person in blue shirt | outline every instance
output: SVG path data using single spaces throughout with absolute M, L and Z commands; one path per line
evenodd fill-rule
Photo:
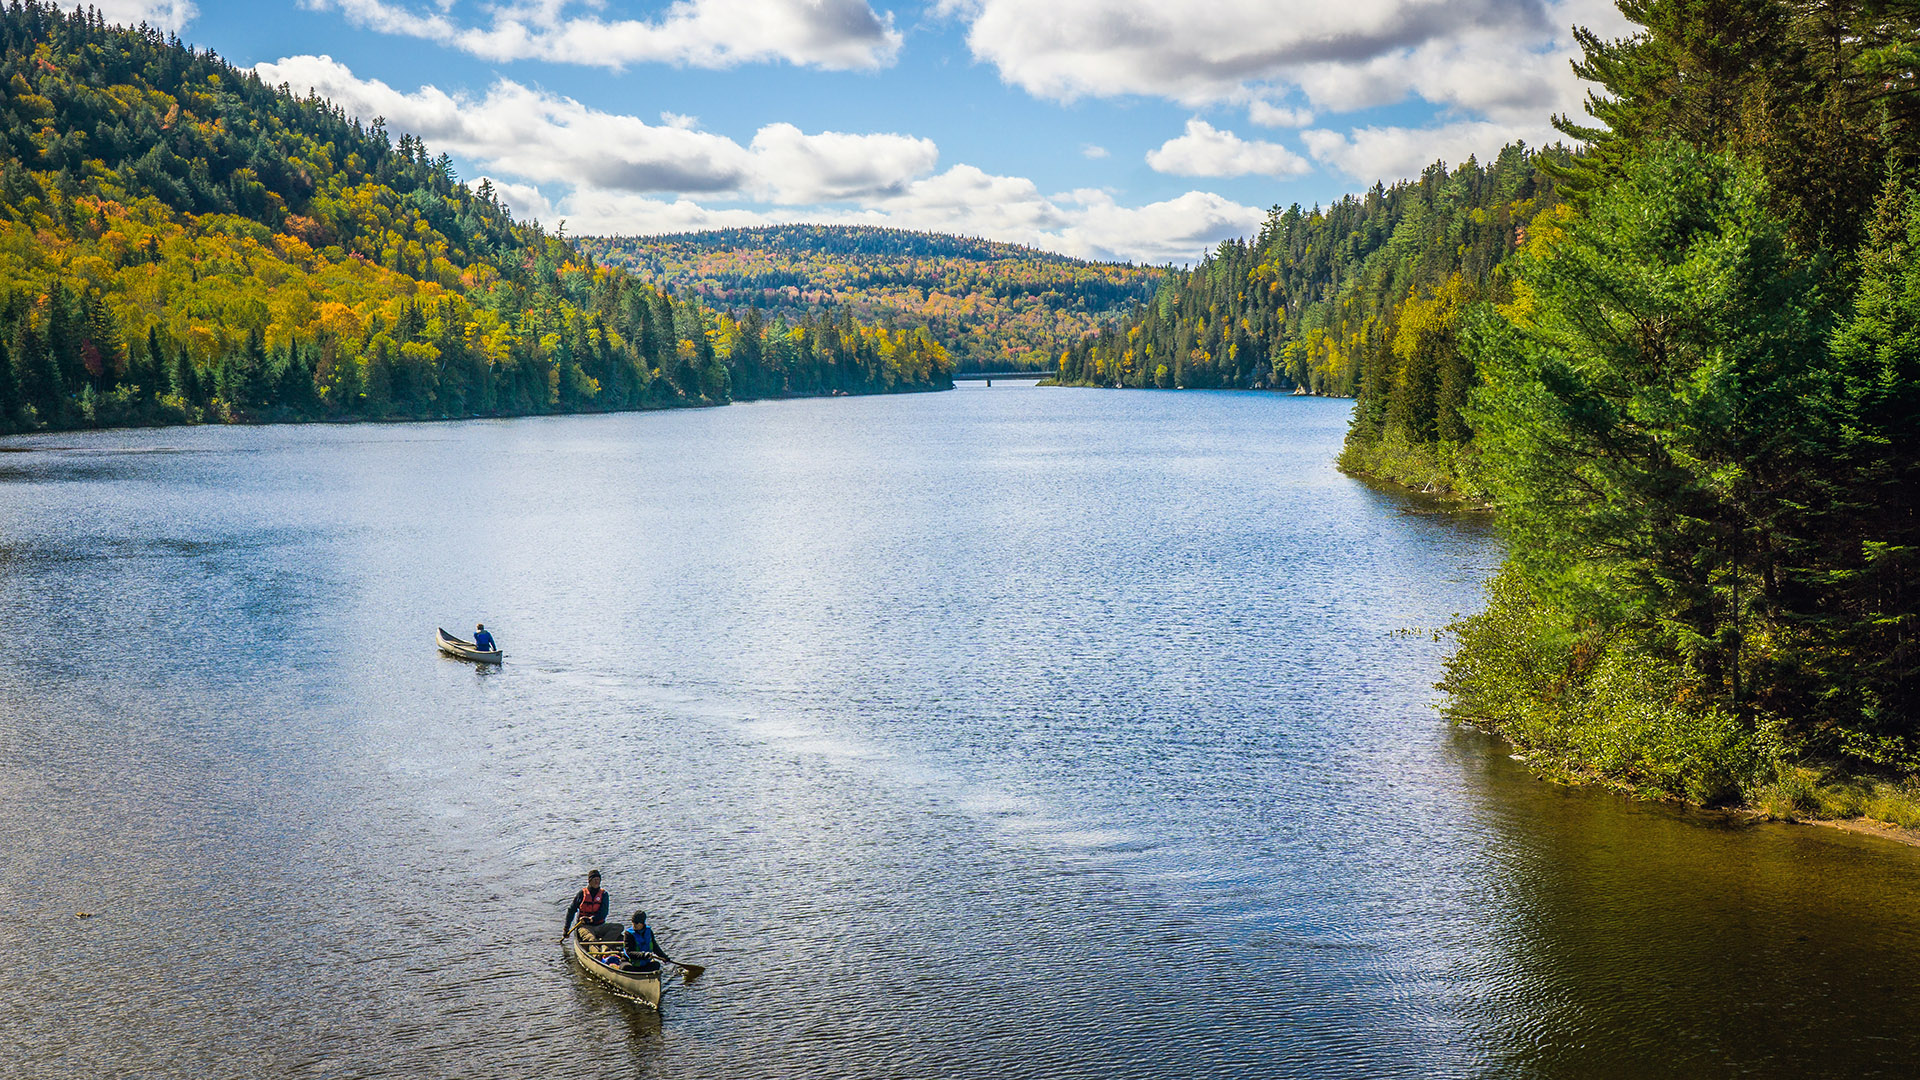
M 496 651 L 493 636 L 485 629 L 484 624 L 476 624 L 474 643 L 476 649 L 483 651 Z
M 670 960 L 646 922 L 646 914 L 643 910 L 634 912 L 631 926 L 623 931 L 623 942 L 626 970 L 644 972 L 660 971 L 660 960 Z

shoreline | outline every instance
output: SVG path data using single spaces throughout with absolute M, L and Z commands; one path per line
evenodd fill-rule
M 1750 804 L 1726 807 L 1709 807 L 1682 798 L 1653 796 L 1610 778 L 1561 769 L 1550 772 L 1542 772 L 1534 765 L 1534 756 L 1495 731 L 1465 720 L 1448 720 L 1449 726 L 1455 731 L 1471 733 L 1494 741 L 1493 749 L 1524 768 L 1532 780 L 1575 788 L 1604 791 L 1626 800 L 1641 803 L 1666 803 L 1701 813 L 1723 815 L 1742 820 L 1751 825 L 1783 825 L 1816 827 L 1834 832 L 1875 838 L 1910 847 L 1920 848 L 1920 830 L 1865 816 L 1848 818 L 1782 817 Z
M 113 431 L 152 431 L 192 428 L 336 425 L 431 424 L 473 421 L 582 416 L 605 416 L 719 408 L 761 402 L 887 396 L 950 391 L 956 388 L 950 383 L 944 386 L 931 384 L 873 390 L 794 393 L 735 398 L 723 401 L 685 400 L 662 404 L 644 404 L 629 408 L 526 412 L 493 412 L 431 416 L 352 416 L 288 417 L 271 419 L 213 420 L 167 423 L 137 423 L 50 427 L 15 431 L 0 430 L 0 445 L 9 439 Z
M 1816 826 L 1856 835 L 1869 836 L 1920 849 L 1920 830 L 1906 828 L 1892 823 L 1864 817 L 1851 819 L 1777 819 L 1751 811 L 1757 820 L 1772 823 Z

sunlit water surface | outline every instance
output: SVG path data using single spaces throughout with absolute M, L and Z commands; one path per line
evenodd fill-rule
M 1429 708 L 1443 650 L 1430 633 L 1472 606 L 1499 549 L 1487 529 L 1369 489 L 1333 471 L 1347 403 L 1250 394 L 1078 392 L 1006 385 L 925 396 L 764 404 L 661 414 L 428 425 L 138 431 L 3 441 L 0 483 L 0 1075 L 374 1077 L 1908 1076 L 1920 1065 L 1920 858 L 1897 845 L 1782 826 L 1753 827 L 1534 782 L 1491 739 L 1450 731 Z M 711 968 L 653 1015 L 583 980 L 557 946 L 565 897 L 598 865 L 623 916 L 644 902 L 670 950 Z M 509 660 L 493 672 L 435 655 L 430 634 L 479 619 L 498 630 Z

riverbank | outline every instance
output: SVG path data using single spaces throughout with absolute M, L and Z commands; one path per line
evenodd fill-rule
M 210 407 L 153 415 L 126 416 L 97 423 L 44 424 L 30 427 L 0 424 L 0 439 L 15 436 L 64 434 L 82 432 L 193 427 L 442 423 L 468 420 L 607 415 L 716 408 L 743 403 L 840 397 L 861 397 L 940 392 L 955 389 L 950 380 L 943 385 L 936 383 L 897 384 L 889 387 L 845 389 L 834 388 L 813 392 L 790 392 L 719 399 L 679 397 L 639 403 L 627 407 L 608 409 L 534 410 L 484 411 L 413 415 L 401 413 L 369 414 L 305 415 L 283 410 L 255 413 Z
M 1476 448 L 1470 443 L 1415 443 L 1405 438 L 1398 428 L 1390 428 L 1380 439 L 1365 443 L 1349 435 L 1335 463 L 1347 475 L 1375 480 L 1423 496 L 1448 502 L 1463 510 L 1492 510 L 1485 488 L 1477 481 L 1478 459 Z
M 1757 790 L 1753 797 L 1738 805 L 1718 806 L 1637 785 L 1540 752 L 1531 752 L 1493 727 L 1455 719 L 1455 727 L 1496 739 L 1511 759 L 1524 765 L 1537 779 L 1562 786 L 1602 789 L 1637 801 L 1676 804 L 1754 822 L 1803 825 L 1856 835 L 1868 836 L 1920 848 L 1920 787 L 1867 778 L 1822 775 L 1818 770 L 1802 766 L 1790 767 L 1786 776 Z

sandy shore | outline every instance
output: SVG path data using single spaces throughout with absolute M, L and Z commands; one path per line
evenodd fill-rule
M 1842 820 L 1804 820 L 1795 823 L 1825 827 L 1858 834 L 1875 836 L 1906 845 L 1920 847 L 1920 830 L 1907 829 L 1893 824 L 1865 818 Z

